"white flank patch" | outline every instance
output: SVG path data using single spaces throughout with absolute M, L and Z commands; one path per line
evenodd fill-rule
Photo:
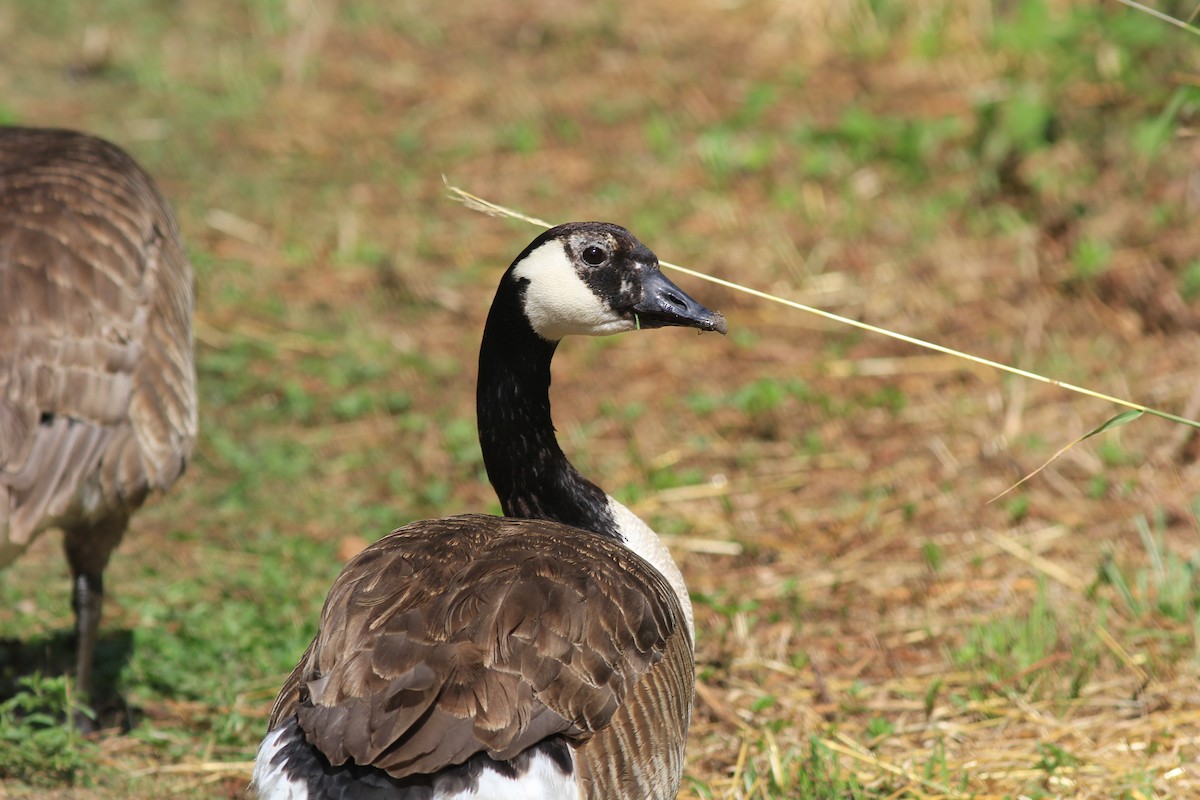
M 284 744 L 282 740 L 285 728 L 281 727 L 269 733 L 262 742 L 258 750 L 250 791 L 251 795 L 259 800 L 308 800 L 308 790 L 305 784 L 291 780 L 280 767 L 271 762 Z
M 607 335 L 632 330 L 636 327 L 633 320 L 621 317 L 601 298 L 596 295 L 581 279 L 562 242 L 551 239 L 536 249 L 517 265 L 513 272 L 514 276 L 529 280 L 525 293 L 525 313 L 536 333 L 544 339 L 556 341 L 568 335 Z
M 434 782 L 434 800 L 536 800 L 579 800 L 580 795 L 573 776 L 563 775 L 551 757 L 541 752 L 531 760 L 528 770 L 518 778 L 507 778 L 492 770 L 482 770 L 476 790 L 444 792 Z
M 660 537 L 642 520 L 625 506 L 608 495 L 608 503 L 619 532 L 628 547 L 651 564 L 660 572 L 677 594 L 683 609 L 694 649 L 695 641 L 693 611 L 688 592 L 683 576 Z
M 538 753 L 531 761 L 528 769 L 519 779 L 507 778 L 491 770 L 482 770 L 477 788 L 466 791 L 447 791 L 439 786 L 436 778 L 433 784 L 433 800 L 508 800 L 515 797 L 524 800 L 579 800 L 579 792 L 572 776 L 563 775 L 554 760 L 547 755 Z M 307 786 L 289 779 L 280 768 L 273 765 L 271 761 L 283 745 L 283 729 L 279 728 L 265 736 L 258 751 L 250 794 L 259 800 L 309 800 Z M 461 783 L 461 777 L 450 781 L 455 784 Z

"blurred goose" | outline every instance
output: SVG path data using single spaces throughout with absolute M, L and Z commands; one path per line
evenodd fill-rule
M 334 798 L 675 798 L 681 779 L 694 685 L 692 609 L 681 574 L 654 531 L 574 469 L 555 441 L 548 394 L 551 360 L 559 340 L 568 335 L 603 335 L 643 328 L 678 326 L 725 333 L 725 319 L 695 302 L 660 273 L 655 255 L 623 228 L 606 223 L 571 223 L 542 233 L 519 255 L 503 276 L 486 323 L 480 355 L 477 412 L 484 463 L 507 517 L 467 515 L 411 523 L 373 544 L 348 563 L 327 595 L 316 637 L 278 695 L 254 771 L 254 791 L 267 800 Z
M 0 128 L 0 568 L 13 562 L 44 529 L 61 528 L 72 579 L 77 638 L 77 680 L 80 696 L 88 697 L 103 595 L 103 572 L 131 517 L 152 490 L 167 490 L 184 471 L 198 430 L 192 331 L 193 277 L 173 214 L 152 179 L 122 150 L 100 139 L 67 130 Z

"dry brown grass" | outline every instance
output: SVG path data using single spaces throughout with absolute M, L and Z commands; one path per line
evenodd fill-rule
M 1058 138 L 1010 164 L 966 163 L 981 100 L 1051 83 L 1052 59 L 984 45 L 1009 9 L 983 1 L 913 3 L 898 22 L 884 18 L 889 2 L 690 4 L 671 0 L 581 8 L 544 0 L 525 3 L 407 3 L 381 10 L 286 2 L 275 17 L 214 2 L 181 4 L 144 29 L 134 16 L 91 8 L 60 31 L 21 34 L 33 11 L 0 8 L 0 104 L 24 121 L 92 128 L 124 143 L 152 167 L 178 206 L 191 247 L 204 257 L 197 332 L 203 356 L 252 340 L 270 343 L 275 358 L 250 365 L 263 379 L 302 381 L 322 404 L 338 391 L 304 369 L 309 357 L 336 359 L 382 341 L 395 350 L 388 377 L 430 420 L 471 419 L 471 370 L 481 316 L 499 271 L 531 231 L 469 214 L 446 199 L 441 177 L 544 218 L 603 217 L 629 225 L 662 257 L 849 316 L 1195 418 L 1200 410 L 1200 305 L 1180 285 L 1197 252 L 1195 110 L 1154 157 L 1137 162 L 1131 126 L 1162 111 L 1119 78 L 1080 77 L 1055 84 Z M 555 415 L 568 453 L 667 532 L 697 598 L 699 688 L 685 797 L 795 797 L 814 742 L 872 797 L 1200 797 L 1200 659 L 1194 627 L 1154 606 L 1163 586 L 1135 518 L 1160 514 L 1154 540 L 1180 565 L 1196 554 L 1200 453 L 1194 431 L 1148 418 L 1077 446 L 1010 497 L 988 502 L 1060 447 L 1117 412 L 1108 405 L 854 332 L 729 292 L 680 281 L 731 320 L 729 340 L 661 333 L 618 342 L 565 344 L 554 378 Z M 135 628 L 139 575 L 174 567 L 176 580 L 216 581 L 236 566 L 247 529 L 259 524 L 349 549 L 385 530 L 345 530 L 331 507 L 397 503 L 385 473 L 397 469 L 414 488 L 451 476 L 446 512 L 492 503 L 473 466 L 450 459 L 443 430 L 402 431 L 386 413 L 317 426 L 264 423 L 266 434 L 292 437 L 315 455 L 315 475 L 262 506 L 291 505 L 272 522 L 220 509 L 232 466 L 213 454 L 212 437 L 246 409 L 233 403 L 207 409 L 208 449 L 177 494 L 149 510 L 114 565 L 112 627 Z M 262 675 L 236 705 L 215 709 L 201 701 L 146 701 L 143 736 L 110 735 L 100 743 L 106 765 L 143 776 L 133 794 L 236 795 L 278 675 Z M 804 166 L 821 144 L 793 135 L 801 127 L 830 130 L 853 106 L 883 117 L 956 120 L 960 131 L 930 153 L 928 176 L 909 180 L 895 162 L 869 152 L 821 177 Z M 1074 255 L 1088 238 L 1112 244 L 1104 275 L 1080 280 Z M 212 745 L 213 715 L 252 717 L 242 748 Z M 964 654 L 985 639 L 1040 638 L 1042 655 Z M 108 787 L 50 792 L 0 785 L 0 797 L 116 797 Z M 760 404 L 729 400 L 757 381 L 805 388 Z M 762 86 L 775 98 L 750 125 L 728 129 Z M 1147 578 L 1131 609 L 1105 574 Z M 70 78 L 63 66 L 108 58 L 116 73 Z M 1189 51 L 1162 85 L 1195 81 L 1197 57 Z M 152 731 L 195 731 L 166 758 Z M 57 575 L 53 542 L 21 563 Z M 922 56 L 918 42 L 940 14 L 938 50 Z M 750 160 L 723 173 L 713 166 L 714 149 Z M 197 537 L 161 543 L 183 520 L 192 520 Z M 48 629 L 68 625 L 66 606 L 46 611 Z M 1102 36 L 1087 40 L 1101 63 L 1108 47 Z M 110 55 L 82 52 L 108 36 Z M 766 167 L 751 165 L 757 146 L 767 147 Z M 318 603 L 322 579 L 302 583 Z M 149 59 L 158 75 L 135 73 Z

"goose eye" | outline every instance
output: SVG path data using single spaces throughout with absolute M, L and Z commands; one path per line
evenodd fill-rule
M 586 247 L 582 254 L 583 261 L 590 266 L 598 266 L 604 263 L 607 258 L 607 254 L 605 250 L 597 246 L 594 245 Z

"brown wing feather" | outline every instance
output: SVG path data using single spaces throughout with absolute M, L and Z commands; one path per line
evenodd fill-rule
M 480 752 L 504 760 L 556 732 L 584 741 L 608 724 L 638 681 L 660 661 L 669 639 L 687 636 L 677 597 L 655 569 L 622 546 L 604 538 L 550 522 L 468 515 L 408 525 L 369 547 L 347 565 L 328 594 L 318 635 L 276 700 L 271 728 L 295 713 L 306 736 L 333 764 L 354 763 L 379 767 L 396 777 L 433 772 Z
M 72 507 L 83 481 L 94 481 L 101 504 L 135 507 L 150 489 L 167 489 L 183 470 L 197 431 L 192 334 L 193 280 L 174 217 L 154 182 L 121 150 L 99 139 L 67 131 L 0 128 L 0 537 L 18 545 L 26 544 L 37 528 Z
M 578 751 L 579 784 L 586 798 L 638 798 L 642 800 L 667 800 L 676 796 L 683 772 L 685 749 L 695 684 L 694 661 L 691 642 L 685 629 L 681 628 L 668 640 L 664 657 L 637 684 L 606 727 Z

